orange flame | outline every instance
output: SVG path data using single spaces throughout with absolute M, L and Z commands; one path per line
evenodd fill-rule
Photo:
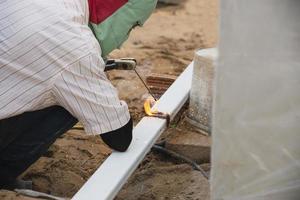
M 157 102 L 152 99 L 147 99 L 144 103 L 144 109 L 146 114 L 151 117 L 155 117 L 159 118 L 166 119 L 167 127 L 169 126 L 170 120 L 170 114 L 158 111 L 159 110 L 154 110 L 152 109 L 154 105 Z
M 156 101 L 152 99 L 147 99 L 144 103 L 144 108 L 145 112 L 148 116 L 152 116 L 156 114 L 157 113 L 159 112 L 156 110 L 152 110 L 153 105 L 157 102 Z

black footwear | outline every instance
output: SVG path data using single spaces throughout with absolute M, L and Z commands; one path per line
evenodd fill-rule
M 21 179 L 16 179 L 14 180 L 5 182 L 7 183 L 3 183 L 0 185 L 0 189 L 14 190 L 15 189 L 27 189 L 32 190 L 32 181 L 25 181 Z

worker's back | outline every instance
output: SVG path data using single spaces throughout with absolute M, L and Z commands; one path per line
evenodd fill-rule
M 80 66 L 80 70 L 92 71 L 101 70 L 104 66 L 103 60 L 100 59 L 101 51 L 98 43 L 88 26 L 88 5 L 86 0 L 76 0 L 72 1 L 62 0 L 12 0 L 0 2 L 0 103 L 0 119 L 6 118 L 12 116 L 28 111 L 40 109 L 57 103 L 50 88 L 56 78 L 62 71 L 71 66 L 75 62 L 88 55 L 94 55 L 94 59 L 99 59 L 97 67 L 88 65 Z

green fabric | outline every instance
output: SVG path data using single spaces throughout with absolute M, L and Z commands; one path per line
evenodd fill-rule
M 100 44 L 102 51 L 102 56 L 104 57 L 108 55 L 112 51 L 117 48 L 120 48 L 124 41 L 126 41 L 132 28 L 133 28 L 137 25 L 142 26 L 149 17 L 155 8 L 156 6 L 157 0 L 129 0 L 129 1 L 115 12 L 115 13 L 99 24 L 90 23 L 90 26 Z

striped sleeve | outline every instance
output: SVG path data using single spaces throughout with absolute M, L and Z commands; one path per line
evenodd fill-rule
M 107 78 L 104 72 L 103 73 L 104 64 L 103 60 L 96 55 L 89 55 L 82 58 L 77 62 L 67 67 L 55 80 L 53 86 L 53 92 L 58 103 L 65 108 L 83 124 L 86 133 L 92 135 L 105 133 L 119 128 L 125 125 L 129 121 L 130 117 L 127 105 L 124 101 L 120 101 L 116 90 Z

